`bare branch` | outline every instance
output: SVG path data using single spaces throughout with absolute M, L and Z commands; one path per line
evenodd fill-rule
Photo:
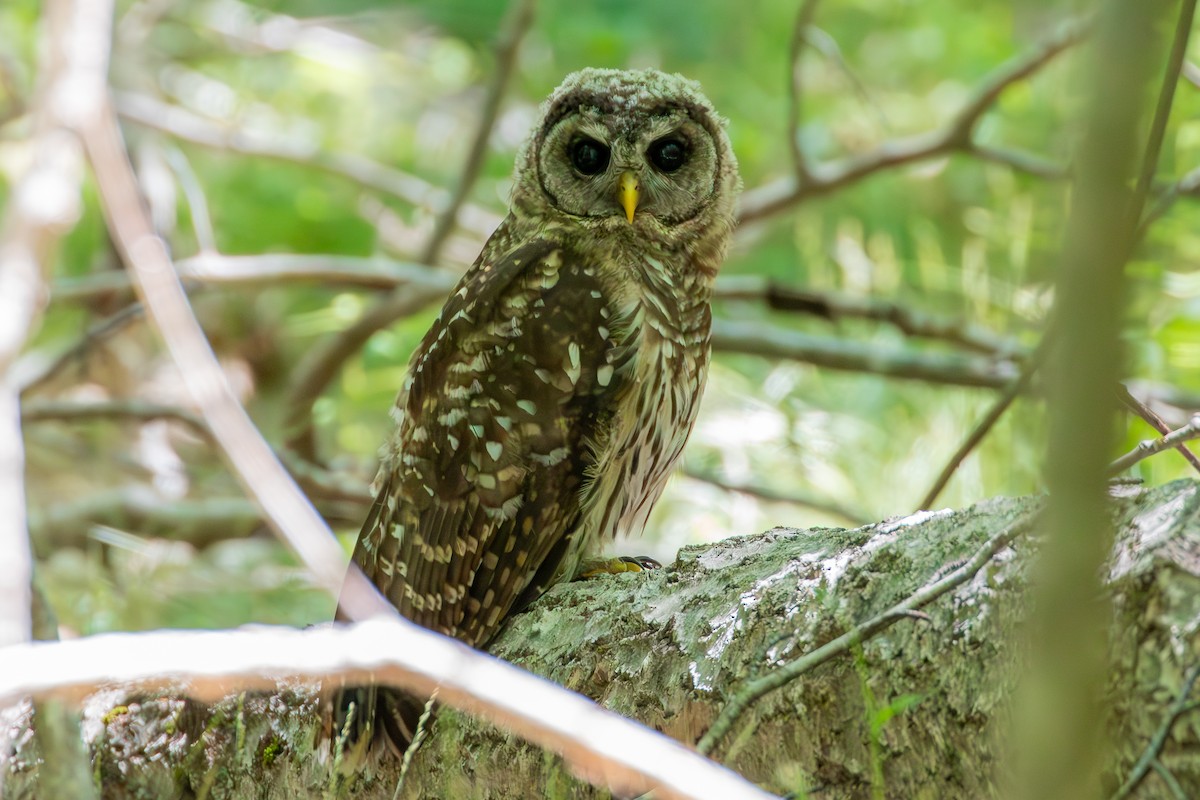
M 1036 374 L 1043 364 L 1053 338 L 1053 327 L 1043 335 L 1043 339 L 1034 353 L 1024 365 L 1019 376 L 1013 380 L 984 416 L 951 456 L 920 503 L 919 509 L 927 509 L 932 506 L 960 465 L 987 435 L 1017 398 L 1028 391 Z
M 653 790 L 658 797 L 682 800 L 764 800 L 773 796 L 672 740 L 602 708 L 582 696 L 432 632 L 396 621 L 374 620 L 353 626 L 306 630 L 259 627 L 247 631 L 108 634 L 65 642 L 14 645 L 0 650 L 0 705 L 26 695 L 80 699 L 103 683 L 131 683 L 148 688 L 186 681 L 188 696 L 212 699 L 251 686 L 275 689 L 279 680 L 310 680 L 387 683 L 427 696 L 436 688 L 440 702 L 470 711 L 563 756 L 582 777 L 618 792 L 635 793 Z
M 714 722 L 697 744 L 697 750 L 706 755 L 711 754 L 724 737 L 730 733 L 740 716 L 758 700 L 833 658 L 851 651 L 855 646 L 901 620 L 912 618 L 912 614 L 968 581 L 997 554 L 1030 529 L 1036 514 L 1029 513 L 1018 518 L 981 546 L 969 560 L 943 577 L 929 583 L 896 605 L 865 621 L 813 651 L 770 672 L 747 682 L 731 696 Z
M 310 352 L 295 368 L 288 396 L 289 402 L 285 425 L 287 446 L 307 460 L 316 460 L 317 449 L 311 415 L 312 405 L 338 373 L 346 360 L 361 349 L 375 333 L 400 318 L 416 312 L 445 298 L 446 291 L 434 288 L 416 288 L 405 292 L 393 292 L 381 303 L 370 307 L 353 325 L 327 340 Z
M 1169 449 L 1178 447 L 1184 443 L 1200 438 L 1200 413 L 1193 416 L 1187 424 L 1157 439 L 1144 440 L 1133 449 L 1108 465 L 1108 474 L 1113 475 L 1118 474 L 1151 456 Z
M 149 421 L 159 419 L 170 419 L 183 423 L 202 436 L 208 437 L 209 433 L 204 420 L 191 411 L 175 406 L 131 400 L 101 402 L 43 401 L 23 402 L 22 417 L 26 423 L 53 421 L 75 421 L 89 419 L 126 419 L 140 421 Z
M 838 370 L 868 372 L 880 375 L 961 386 L 1002 388 L 1018 377 L 1018 367 L 1010 360 L 1001 358 L 995 359 L 959 355 L 929 354 L 909 350 L 893 349 L 885 352 L 867 343 L 850 342 L 813 336 L 797 331 L 762 324 L 718 319 L 713 322 L 712 344 L 715 351 L 749 354 L 794 360 Z
M 1148 406 L 1137 398 L 1122 384 L 1118 384 L 1116 389 L 1119 400 L 1136 415 L 1165 437 L 1171 430 L 1168 424 Z M 1200 459 L 1182 442 L 1174 446 L 1194 469 L 1200 472 Z
M 11 370 L 32 329 L 36 326 L 47 298 L 43 280 L 60 237 L 74 226 L 80 212 L 80 189 L 83 177 L 83 155 L 79 140 L 71 133 L 70 126 L 102 90 L 108 55 L 107 32 L 111 22 L 112 4 L 101 0 L 91 3 L 60 0 L 46 4 L 44 53 L 34 113 L 31 167 L 15 182 L 0 230 L 0 560 L 6 565 L 0 574 L 0 645 L 30 638 L 30 565 L 23 485 L 24 463 L 20 425 L 18 390 Z
M 41 556 L 46 556 L 63 547 L 84 547 L 96 526 L 116 528 L 142 536 L 187 542 L 199 549 L 221 541 L 244 538 L 265 527 L 262 513 L 252 501 L 239 497 L 219 497 L 196 500 L 164 499 L 145 486 L 90 494 L 61 504 L 53 504 L 30 513 L 29 525 L 35 550 Z
M 393 289 L 404 286 L 434 289 L 445 295 L 456 282 L 453 274 L 416 263 L 375 257 L 369 258 L 335 255 L 299 254 L 225 255 L 213 253 L 202 253 L 174 262 L 179 275 L 188 282 L 214 287 L 268 286 L 293 283 L 311 283 L 368 289 Z M 51 293 L 56 301 L 80 301 L 102 294 L 131 289 L 131 281 L 125 272 L 105 272 L 54 282 Z
M 966 103 L 951 122 L 943 128 L 914 136 L 885 142 L 872 151 L 838 161 L 821 164 L 809 164 L 807 181 L 800 182 L 794 174 L 745 192 L 742 199 L 740 219 L 743 224 L 755 222 L 789 209 L 806 200 L 842 188 L 881 171 L 916 162 L 958 153 L 978 154 L 974 134 L 979 120 L 995 103 L 1007 88 L 1033 74 L 1084 37 L 1088 26 L 1080 21 L 1062 25 L 1059 31 L 1033 50 L 1002 65 L 980 83 Z M 1009 165 L 1015 168 L 1033 167 L 1034 174 L 1046 176 L 1053 172 L 1046 162 L 991 148 L 983 148 L 983 156 L 996 161 L 1002 152 Z
M 751 300 L 765 302 L 771 309 L 811 314 L 833 321 L 845 318 L 859 318 L 888 323 L 909 336 L 946 341 L 980 353 L 1011 358 L 1022 356 L 1024 349 L 1021 345 L 965 320 L 950 319 L 908 308 L 897 303 L 870 297 L 861 297 L 831 292 L 800 289 L 784 286 L 762 276 L 733 276 L 717 279 L 714 295 L 715 300 Z

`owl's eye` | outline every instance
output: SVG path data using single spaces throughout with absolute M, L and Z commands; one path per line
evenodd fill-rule
M 589 176 L 598 174 L 604 171 L 609 163 L 610 151 L 607 146 L 591 138 L 583 138 L 576 141 L 571 145 L 569 153 L 572 164 L 581 174 Z
M 685 144 L 677 138 L 663 138 L 652 143 L 647 152 L 649 158 L 655 167 L 666 173 L 672 173 L 681 168 L 686 159 L 686 151 Z

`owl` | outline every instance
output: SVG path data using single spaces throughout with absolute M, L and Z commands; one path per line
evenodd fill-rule
M 723 122 L 695 82 L 663 72 L 586 69 L 568 76 L 543 104 L 538 121 L 517 159 L 510 211 L 457 286 L 413 356 L 392 412 L 396 424 L 373 486 L 375 497 L 352 558 L 403 616 L 418 624 L 484 649 L 509 616 L 579 570 L 584 557 L 615 534 L 640 534 L 693 428 L 708 370 L 712 283 L 730 243 L 740 178 Z M 359 734 L 374 727 L 400 746 L 409 741 L 420 706 L 390 690 L 348 689 L 341 710 L 356 702 Z

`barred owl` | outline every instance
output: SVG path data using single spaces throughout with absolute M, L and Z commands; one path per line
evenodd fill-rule
M 529 141 L 518 156 L 510 211 L 449 298 L 415 353 L 394 407 L 395 430 L 383 449 L 373 503 L 352 558 L 405 618 L 474 646 L 486 647 L 508 616 L 578 570 L 584 556 L 615 534 L 640 533 L 690 435 L 705 382 L 709 359 L 710 301 L 713 280 L 729 246 L 740 179 L 723 123 L 695 82 L 660 72 L 587 69 L 570 75 L 547 99 Z M 358 688 L 345 696 L 357 702 L 359 733 L 378 726 L 398 745 L 412 737 L 413 703 L 391 691 Z

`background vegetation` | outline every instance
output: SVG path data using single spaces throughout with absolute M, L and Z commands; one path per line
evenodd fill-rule
M 1045 329 L 1067 197 L 1062 176 L 1075 133 L 1065 124 L 1079 104 L 1071 54 L 1045 62 L 989 100 L 973 131 L 976 153 L 963 142 L 772 207 L 763 201 L 795 173 L 792 133 L 812 177 L 864 154 L 896 152 L 951 124 L 1005 64 L 1062 37 L 1069 9 L 992 3 L 842 1 L 820 5 L 792 72 L 797 3 L 774 0 L 640 3 L 599 1 L 540 6 L 521 46 L 480 173 L 451 236 L 426 274 L 447 279 L 470 263 L 505 207 L 512 162 L 542 99 L 568 72 L 584 66 L 657 67 L 697 78 L 728 121 L 747 189 L 747 217 L 725 269 L 716 314 L 734 335 L 722 338 L 683 477 L 674 480 L 643 541 L 616 547 L 671 560 L 679 545 L 782 526 L 853 525 L 915 510 L 962 440 L 1012 380 Z M 393 274 L 420 260 L 444 197 L 458 181 L 498 62 L 494 46 L 506 9 L 494 2 L 150 0 L 121 3 L 111 71 L 129 144 L 156 223 L 179 261 L 206 255 L 225 277 L 191 273 L 192 300 L 208 335 L 255 420 L 275 443 L 285 442 L 299 367 L 318 345 L 357 320 L 379 289 L 345 275 Z M 90 185 L 82 218 L 60 248 L 44 323 L 21 363 L 31 518 L 39 576 L 65 628 L 79 633 L 162 627 L 226 627 L 250 621 L 302 624 L 330 618 L 329 604 L 261 524 L 190 415 L 186 393 L 154 334 L 136 312 Z M 1189 199 L 1188 172 L 1200 164 L 1200 93 L 1182 84 L 1159 166 L 1158 216 L 1132 262 L 1132 295 L 1125 332 L 1130 390 L 1175 427 L 1200 403 L 1200 211 Z M 438 309 L 433 302 L 372 337 L 313 406 L 318 469 L 298 468 L 314 501 L 350 545 L 366 507 L 364 492 L 408 355 Z M 992 495 L 1036 492 L 1045 440 L 1037 382 L 956 472 L 937 505 L 961 506 Z M 11 0 L 0 6 L 0 199 L 28 156 L 26 104 L 34 88 L 39 3 Z M 781 290 L 811 290 L 840 306 L 889 303 L 892 321 L 779 309 Z M 311 255 L 342 272 L 306 280 L 298 257 L 268 279 L 244 279 L 266 262 L 212 260 L 216 256 Z M 1169 455 L 1138 464 L 1138 475 L 1156 484 L 1190 469 L 1181 457 Z M 1154 432 L 1132 415 L 1124 427 L 1125 449 Z M 800 113 L 791 116 L 792 77 L 798 76 Z

